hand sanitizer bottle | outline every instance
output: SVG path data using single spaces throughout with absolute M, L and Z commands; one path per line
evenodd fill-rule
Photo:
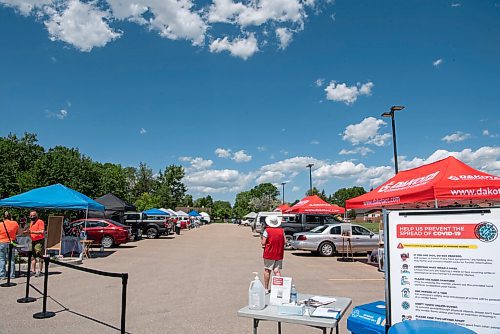
M 258 272 L 252 272 L 255 276 L 254 280 L 250 283 L 249 290 L 249 308 L 253 310 L 261 310 L 265 308 L 265 289 L 258 276 Z
M 297 302 L 297 291 L 295 285 L 292 285 L 291 290 L 290 297 L 290 301 L 292 304 L 296 304 Z

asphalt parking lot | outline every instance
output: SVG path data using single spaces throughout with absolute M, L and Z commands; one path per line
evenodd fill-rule
M 262 251 L 258 238 L 253 236 L 249 228 L 226 224 L 214 224 L 188 231 L 183 231 L 181 235 L 130 243 L 103 253 L 95 252 L 96 258 L 85 260 L 83 266 L 106 271 L 129 273 L 126 330 L 130 333 L 252 333 L 252 320 L 237 317 L 236 311 L 248 303 L 248 287 L 254 271 L 262 272 Z M 0 321 L 0 333 L 119 333 L 121 280 L 89 274 L 62 267 L 55 267 L 50 270 L 48 310 L 56 312 L 56 317 L 37 321 L 31 316 L 42 309 L 42 300 L 27 304 L 20 304 L 15 301 L 25 295 L 25 277 L 13 280 L 19 285 L 8 288 L 0 288 L 2 321 Z M 361 257 L 354 263 L 337 261 L 337 257 L 329 258 L 318 257 L 302 251 L 287 251 L 285 255 L 283 275 L 292 277 L 299 293 L 352 297 L 353 306 L 384 299 L 383 274 L 374 266 L 366 264 L 366 257 Z M 321 333 L 318 329 L 295 325 L 282 324 L 283 333 Z M 43 278 L 32 278 L 31 295 L 38 298 L 43 287 Z M 277 333 L 275 323 L 260 322 L 259 333 Z M 347 333 L 345 316 L 340 325 L 340 333 Z

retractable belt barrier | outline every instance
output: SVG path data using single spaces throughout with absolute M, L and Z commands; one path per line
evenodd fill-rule
M 54 312 L 47 311 L 48 276 L 48 268 L 50 262 L 61 266 L 97 275 L 110 277 L 121 278 L 122 284 L 121 307 L 121 318 L 120 333 L 125 334 L 126 312 L 126 298 L 128 279 L 128 273 L 115 273 L 102 271 L 78 266 L 50 259 L 50 257 L 46 255 L 39 258 L 44 260 L 44 279 L 43 302 L 42 311 L 32 315 L 36 319 L 43 319 L 55 316 Z M 26 297 L 19 299 L 31 298 L 28 296 L 29 290 L 30 266 L 28 263 L 27 280 Z M 30 251 L 28 255 L 32 255 Z

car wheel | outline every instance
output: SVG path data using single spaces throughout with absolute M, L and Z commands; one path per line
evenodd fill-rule
M 285 249 L 287 250 L 291 250 L 293 249 L 291 245 L 291 241 L 293 240 L 293 237 L 289 235 L 286 235 L 285 238 L 286 238 Z
M 335 247 L 332 243 L 328 242 L 325 242 L 319 245 L 318 251 L 321 256 L 333 256 L 335 252 Z
M 105 248 L 111 248 L 114 244 L 114 239 L 110 236 L 104 236 L 101 240 L 101 245 Z
M 157 229 L 153 227 L 149 227 L 146 232 L 147 238 L 151 239 L 160 237 Z

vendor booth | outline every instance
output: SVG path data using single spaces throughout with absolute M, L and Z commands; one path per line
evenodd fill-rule
M 371 192 L 346 201 L 346 209 L 383 209 L 384 228 L 383 234 L 385 239 L 381 251 L 386 280 L 386 299 L 384 304 L 387 308 L 385 315 L 372 307 L 376 303 L 357 306 L 351 315 L 348 327 L 352 333 L 414 333 L 427 332 L 430 328 L 437 333 L 470 333 L 491 334 L 500 332 L 500 315 L 497 311 L 500 306 L 500 259 L 497 251 L 499 244 L 498 232 L 500 228 L 500 208 L 494 206 L 500 202 L 500 177 L 476 170 L 453 157 L 449 157 L 433 163 L 401 172 Z
M 50 186 L 37 188 L 24 193 L 0 200 L 0 207 L 8 207 L 32 209 L 76 210 L 85 211 L 86 217 L 90 210 L 103 212 L 106 208 L 101 204 L 82 194 L 61 184 L 56 184 Z M 49 226 L 46 227 L 47 235 L 44 242 L 50 241 L 61 244 L 58 245 L 60 254 L 64 254 L 66 252 L 75 250 L 81 254 L 82 249 L 79 240 L 76 241 L 72 239 L 77 237 L 62 236 L 62 221 L 59 222 L 60 219 L 55 219 L 53 226 L 60 226 L 56 229 L 51 227 L 51 220 L 49 216 Z M 56 238 L 58 233 L 63 238 Z
M 288 204 L 283 204 L 279 206 L 273 211 L 278 212 L 283 212 L 291 208 L 290 207 Z
M 95 201 L 105 206 L 105 212 L 89 210 L 89 217 L 104 218 L 108 218 L 117 222 L 124 223 L 124 213 L 128 211 L 136 211 L 136 207 L 124 201 L 112 193 L 109 193 L 95 199 Z

